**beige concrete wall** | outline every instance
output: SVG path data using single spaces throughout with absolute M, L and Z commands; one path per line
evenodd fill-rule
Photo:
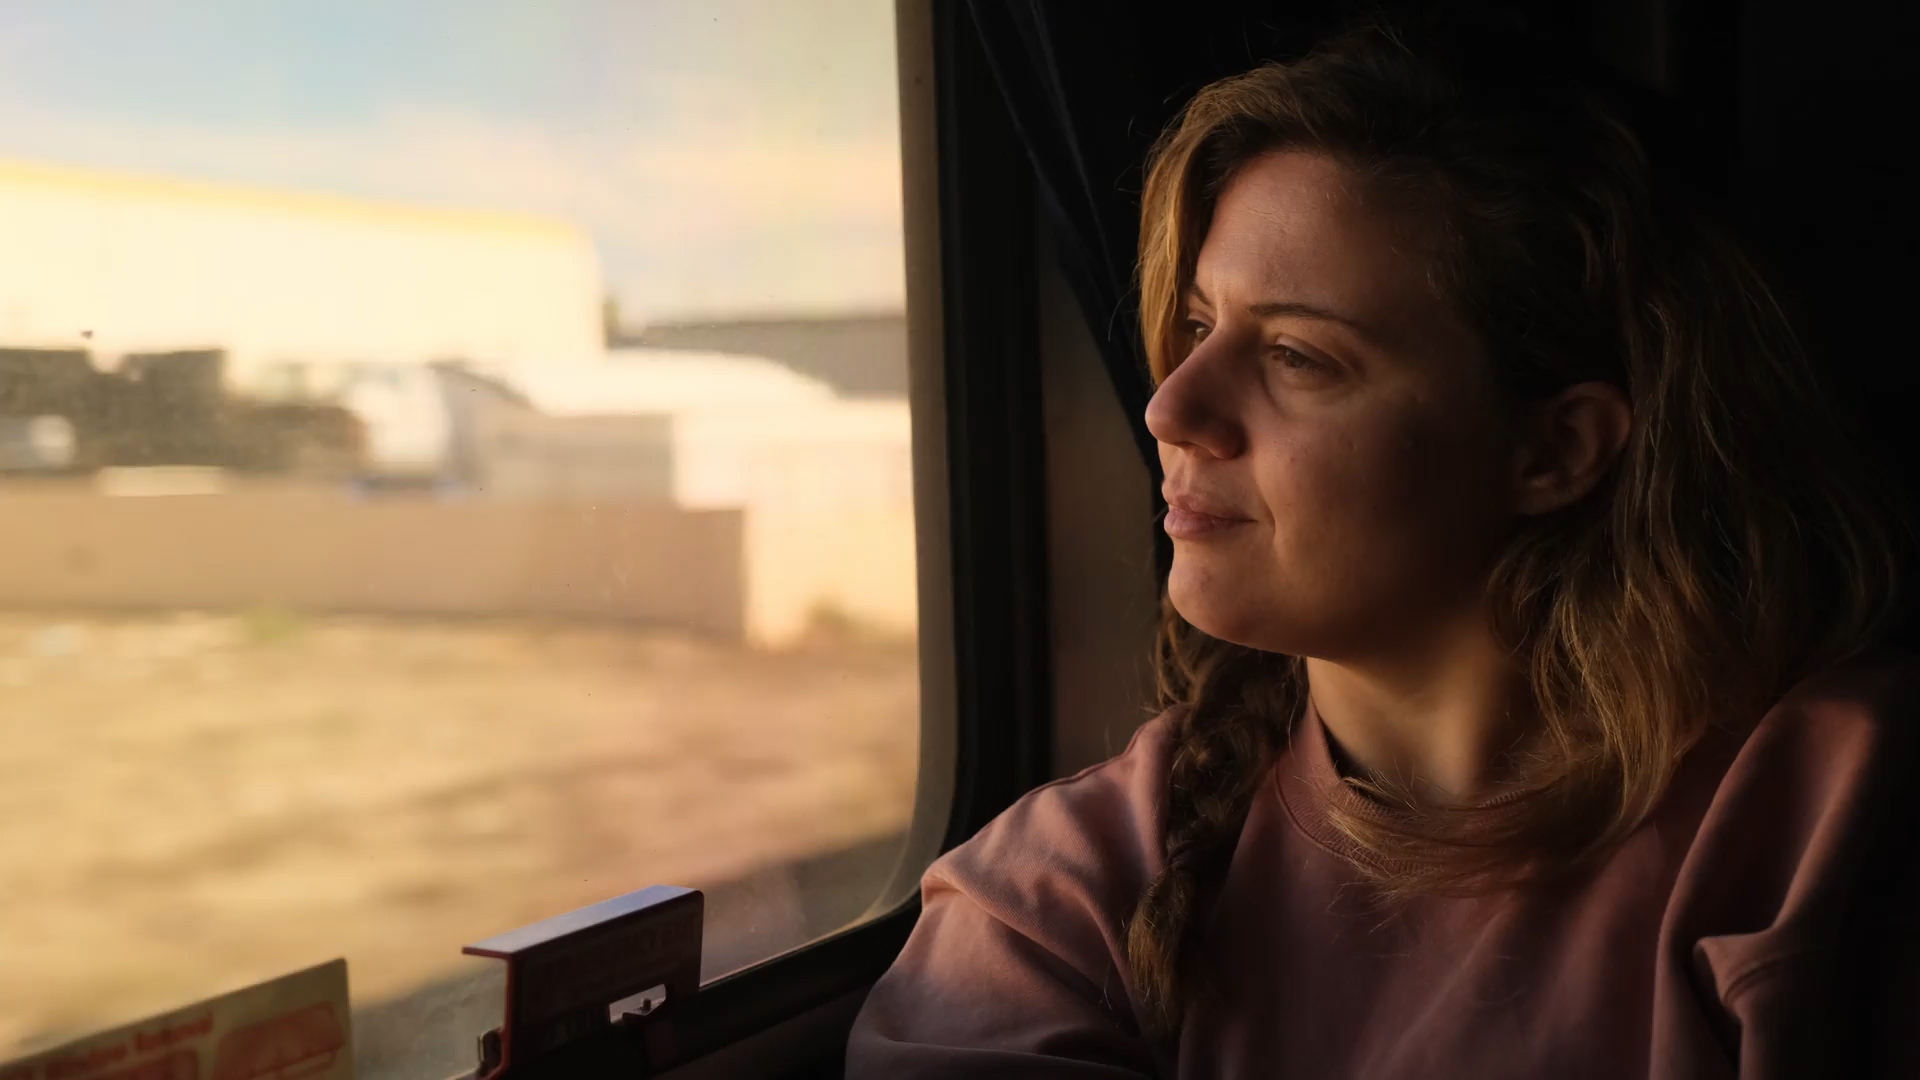
M 277 604 L 300 610 L 445 615 L 535 615 L 626 619 L 682 626 L 736 640 L 747 633 L 742 514 L 738 511 L 690 511 L 658 504 L 601 504 L 386 497 L 365 501 L 334 492 L 255 490 L 205 495 L 116 497 L 85 490 L 0 488 L 0 608 L 215 609 Z
M 831 613 L 872 632 L 909 637 L 917 630 L 914 519 L 910 506 L 695 511 L 657 503 L 476 499 L 452 502 L 419 495 L 360 500 L 341 493 L 240 486 L 220 493 L 121 496 L 75 486 L 22 485 L 0 489 L 0 609 L 214 610 L 273 605 L 299 610 L 431 615 L 519 615 L 623 619 L 679 627 L 777 649 L 803 636 L 818 614 Z M 194 491 L 177 483 L 147 490 Z

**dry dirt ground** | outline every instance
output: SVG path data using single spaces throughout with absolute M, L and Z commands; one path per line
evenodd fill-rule
M 767 655 L 660 631 L 516 621 L 447 623 L 262 612 L 123 617 L 0 614 L 0 1058 L 342 954 L 348 958 L 356 1007 L 415 996 L 480 962 L 459 957 L 461 944 L 652 883 L 706 885 L 899 831 L 911 815 L 918 734 L 918 687 L 912 646 L 836 635 L 789 654 Z

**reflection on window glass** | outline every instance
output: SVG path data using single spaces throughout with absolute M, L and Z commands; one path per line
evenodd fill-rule
M 330 958 L 349 958 L 362 1077 L 448 1076 L 501 1007 L 490 966 L 459 957 L 463 943 L 653 883 L 709 889 L 708 974 L 769 956 L 857 919 L 889 875 L 911 807 L 919 722 L 893 16 L 889 0 L 634 2 L 627 0 L 227 0 L 191 5 L 45 0 L 0 11 L 0 1059 Z

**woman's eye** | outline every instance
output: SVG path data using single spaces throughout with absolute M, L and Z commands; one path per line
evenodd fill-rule
M 1294 349 L 1280 345 L 1274 347 L 1274 357 L 1283 366 L 1291 370 L 1316 373 L 1327 371 L 1327 365 Z
M 1205 339 L 1211 329 L 1207 325 L 1197 320 L 1189 320 L 1185 322 L 1184 326 L 1191 340 L 1196 344 Z

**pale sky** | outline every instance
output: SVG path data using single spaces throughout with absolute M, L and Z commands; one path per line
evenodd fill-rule
M 902 302 L 897 96 L 891 0 L 4 0 L 0 7 L 0 157 L 411 202 L 530 212 L 572 220 L 594 238 L 610 288 L 631 321 L 676 315 L 898 308 Z

